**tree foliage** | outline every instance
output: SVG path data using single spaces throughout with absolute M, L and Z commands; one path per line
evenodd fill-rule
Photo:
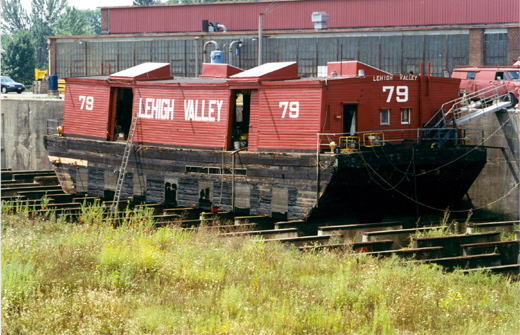
M 91 27 L 94 35 L 100 35 L 101 33 L 101 13 L 100 9 L 90 10 L 86 9 L 88 10 L 82 10 L 85 14 L 86 19 L 89 24 Z
M 57 20 L 55 24 L 53 30 L 55 35 L 62 36 L 94 35 L 94 29 L 90 23 L 86 11 L 79 10 L 74 7 L 67 7 L 64 12 Z
M 20 0 L 1 0 L 0 3 L 2 7 L 1 17 L 3 21 L 2 26 L 2 30 L 3 34 L 13 35 L 15 33 L 19 31 L 25 31 L 29 30 L 30 26 L 30 20 L 26 10 L 22 6 Z
M 42 67 L 46 65 L 48 61 L 48 48 L 46 36 L 53 36 L 53 28 L 57 20 L 64 12 L 67 5 L 67 0 L 32 0 L 32 6 L 31 21 L 32 25 L 31 30 L 33 36 L 34 44 L 36 51 L 36 62 L 38 67 Z
M 224 2 L 232 2 L 237 0 L 168 0 L 167 3 L 169 4 L 188 3 L 205 3 Z M 241 1 L 245 1 L 256 2 L 259 0 L 239 0 Z
M 2 74 L 10 77 L 14 80 L 26 84 L 31 84 L 34 75 L 35 59 L 35 52 L 30 33 L 22 30 L 17 33 L 11 38 L 7 38 L 2 40 L 4 44 L 1 58 Z
M 157 0 L 133 0 L 133 5 L 136 6 L 147 6 L 157 4 L 161 3 Z

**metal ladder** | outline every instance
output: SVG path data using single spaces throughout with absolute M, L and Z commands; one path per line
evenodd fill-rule
M 494 112 L 512 105 L 511 96 L 506 85 L 501 85 L 497 86 L 493 85 L 443 104 L 437 112 L 424 126 L 424 138 L 434 139 L 438 141 L 438 146 L 442 147 L 447 142 L 452 140 L 455 145 L 457 142 L 457 127 L 469 121 L 483 116 L 491 112 Z
M 131 125 L 127 141 L 125 148 L 124 153 L 117 180 L 113 203 L 112 202 L 111 209 L 112 213 L 117 211 L 123 186 L 124 181 L 126 173 L 128 161 L 133 144 L 133 138 L 135 131 L 137 127 L 137 113 L 133 113 Z

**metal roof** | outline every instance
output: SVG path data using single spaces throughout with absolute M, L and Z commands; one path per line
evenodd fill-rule
M 359 28 L 410 27 L 492 24 L 519 24 L 519 0 L 437 0 L 433 1 L 403 0 L 305 0 L 298 1 L 279 0 L 272 4 L 264 2 L 231 2 L 227 3 L 217 2 L 197 4 L 177 4 L 156 6 L 108 7 L 102 9 L 102 30 L 110 34 L 183 32 L 201 32 L 201 21 L 207 20 L 225 25 L 228 32 L 237 31 L 257 31 L 259 14 L 263 13 L 263 30 L 310 30 L 315 28 L 311 18 L 314 12 L 325 12 L 329 14 L 328 29 Z
M 168 67 L 168 73 L 169 71 L 169 63 L 153 63 L 147 62 L 124 70 L 113 74 L 111 74 L 109 78 L 116 78 L 120 79 L 124 78 L 133 79 L 143 76 L 148 75 L 151 77 L 148 79 L 159 79 L 154 75 L 151 74 L 165 67 Z
M 254 78 L 264 76 L 279 70 L 296 63 L 297 62 L 278 62 L 276 63 L 267 63 L 248 70 L 235 75 L 231 76 L 231 78 Z

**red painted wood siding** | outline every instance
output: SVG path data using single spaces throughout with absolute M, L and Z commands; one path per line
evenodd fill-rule
M 248 139 L 248 151 L 258 151 L 258 140 L 260 127 L 259 106 L 259 95 L 258 90 L 251 90 L 250 107 L 250 121 Z
M 63 122 L 63 133 L 65 136 L 70 135 L 76 135 L 84 137 L 106 139 L 108 135 L 108 126 L 110 94 L 110 87 L 103 81 L 88 83 L 79 83 L 67 82 L 65 94 Z M 92 97 L 92 104 L 89 104 L 88 97 Z M 84 99 L 79 97 L 85 97 Z
M 140 103 L 141 101 L 141 113 L 145 115 L 147 99 L 155 99 L 147 102 L 150 106 L 159 99 L 174 99 L 174 112 L 173 119 L 139 118 L 136 136 L 141 141 L 145 143 L 204 148 L 227 148 L 227 138 L 229 119 L 229 92 L 227 86 L 219 87 L 212 86 L 193 88 L 174 87 L 176 86 L 155 88 L 151 86 L 138 86 L 134 90 L 133 111 L 139 113 Z M 218 115 L 218 103 L 211 103 L 213 121 L 207 121 L 186 120 L 185 107 L 189 106 L 188 101 L 193 101 L 193 106 L 197 108 L 195 116 L 209 118 L 210 101 L 217 101 L 221 104 L 219 120 Z M 201 113 L 204 106 L 204 114 Z
M 260 91 L 260 101 L 259 122 L 258 149 L 312 150 L 316 150 L 316 135 L 320 130 L 320 125 L 321 115 L 324 110 L 321 104 L 322 92 L 320 86 L 306 87 L 301 85 L 293 86 L 287 83 L 269 87 L 264 87 Z M 291 104 L 298 103 L 298 113 L 290 110 Z M 288 104 L 286 112 L 284 117 L 282 117 L 286 102 Z
M 408 26 L 491 24 L 512 23 L 517 24 L 519 20 L 519 2 L 515 0 L 437 0 L 433 1 L 403 0 L 348 0 L 282 1 L 275 3 L 263 19 L 264 30 L 313 29 L 311 18 L 313 12 L 324 11 L 330 15 L 329 28 L 385 27 Z M 188 32 L 201 32 L 201 20 L 223 23 L 229 31 L 254 31 L 258 29 L 258 16 L 271 6 L 271 1 L 266 2 L 197 4 L 141 7 L 109 7 L 101 11 L 110 10 L 110 34 L 135 33 Z
M 325 133 L 343 133 L 347 131 L 343 129 L 343 104 L 358 104 L 358 110 L 356 130 L 360 132 L 373 131 L 383 131 L 385 135 L 385 140 L 407 138 L 415 138 L 417 134 L 415 129 L 420 127 L 427 122 L 443 103 L 457 98 L 458 84 L 452 80 L 441 78 L 431 77 L 429 85 L 426 77 L 421 84 L 418 76 L 416 80 L 401 80 L 399 76 L 392 76 L 392 80 L 374 81 L 374 77 L 368 77 L 364 79 L 347 80 L 329 80 L 323 104 L 330 106 L 330 130 Z M 382 109 L 390 109 L 390 125 L 380 125 L 380 113 Z M 401 124 L 401 110 L 405 108 L 411 108 L 410 124 Z M 407 93 L 407 101 L 397 101 L 397 91 L 398 87 L 406 87 Z M 429 89 L 429 96 L 423 99 L 420 106 L 419 95 L 420 84 L 424 95 Z M 390 89 L 384 90 L 384 87 L 392 87 L 393 92 L 388 103 Z M 410 129 L 410 131 L 393 131 Z M 399 98 L 403 100 L 402 93 Z

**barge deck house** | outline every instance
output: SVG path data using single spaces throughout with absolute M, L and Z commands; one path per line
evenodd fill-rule
M 175 206 L 191 206 L 203 209 L 217 208 L 247 215 L 267 214 L 277 220 L 289 220 L 331 215 L 354 218 L 362 222 L 397 215 L 417 215 L 433 209 L 443 209 L 460 202 L 486 163 L 486 148 L 470 146 L 461 137 L 465 130 L 451 130 L 459 137 L 441 146 L 432 139 L 424 139 L 422 128 L 445 102 L 457 98 L 460 79 L 427 76 L 393 75 L 356 61 L 329 63 L 327 77 L 298 78 L 296 62 L 268 63 L 246 71 L 224 64 L 205 64 L 199 78 L 171 78 L 169 64 L 146 63 L 109 76 L 67 79 L 62 136 L 46 136 L 45 144 L 64 191 L 71 193 L 85 193 L 110 199 L 116 190 L 117 179 L 132 121 L 132 113 L 137 117 L 132 149 L 121 190 L 121 199 L 131 198 L 135 201 L 158 202 Z

